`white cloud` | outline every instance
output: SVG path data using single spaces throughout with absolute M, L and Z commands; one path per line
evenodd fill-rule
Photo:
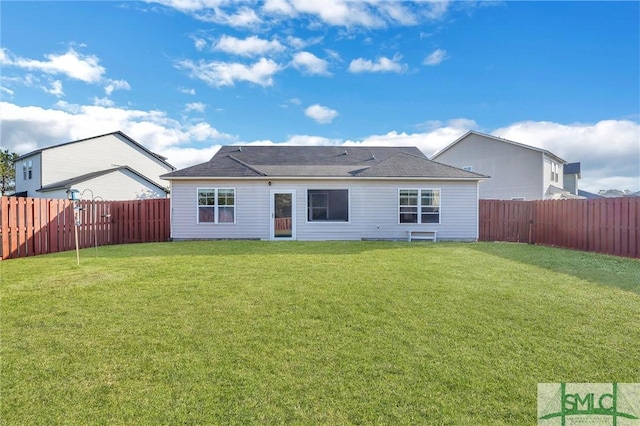
M 297 15 L 297 13 L 292 5 L 286 0 L 266 0 L 261 10 L 267 13 L 281 15 L 285 15 L 288 17 L 293 17 Z
M 331 75 L 327 68 L 328 68 L 328 62 L 325 60 L 319 58 L 311 53 L 305 51 L 303 52 L 299 52 L 295 54 L 292 61 L 292 65 L 297 69 L 304 73 L 314 75 Z
M 205 49 L 207 45 L 207 41 L 201 38 L 194 38 L 194 46 L 197 51 L 201 51 Z
M 617 187 L 621 189 L 640 190 L 640 124 L 629 120 L 604 120 L 593 124 L 576 123 L 567 125 L 553 122 L 535 122 L 531 121 L 515 123 L 509 126 L 497 129 L 492 134 L 514 141 L 548 150 L 569 162 L 581 162 L 582 179 L 579 184 L 580 188 L 592 192 L 609 187 L 605 187 L 611 179 L 629 187 Z
M 411 2 L 368 0 L 325 0 L 321 1 L 307 0 L 266 0 L 262 2 L 252 2 L 253 8 L 240 1 L 218 0 L 146 0 L 149 2 L 162 4 L 188 14 L 199 20 L 237 27 L 256 27 L 260 25 L 268 25 L 288 19 L 306 19 L 311 27 L 318 27 L 328 25 L 344 27 L 348 30 L 359 27 L 370 28 L 382 28 L 390 26 L 412 26 L 444 18 L 449 9 L 450 0 L 426 0 Z M 467 9 L 481 6 L 491 2 L 470 2 Z
M 93 100 L 93 105 L 105 107 L 110 107 L 114 106 L 114 102 L 110 99 L 106 97 L 100 98 L 94 97 Z
M 206 109 L 206 105 L 203 103 L 197 102 L 193 102 L 195 103 L 189 103 L 185 105 L 185 110 L 188 112 L 195 111 L 203 113 Z
M 353 26 L 362 26 L 368 28 L 378 28 L 383 27 L 387 24 L 380 16 L 372 5 L 363 1 L 333 0 L 316 1 L 300 0 L 291 0 L 290 3 L 298 13 L 308 14 L 318 18 L 325 24 L 348 27 Z
M 410 133 L 393 131 L 382 135 L 372 135 L 367 137 L 360 141 L 345 141 L 344 145 L 359 146 L 414 146 L 419 148 L 425 155 L 430 156 L 436 152 L 461 136 L 471 129 L 464 127 L 457 127 L 457 125 L 446 125 L 435 128 L 423 133 Z
M 191 95 L 195 95 L 196 93 L 195 89 L 191 88 L 186 88 L 180 87 L 178 90 L 182 93 Z
M 216 61 L 212 62 L 199 61 L 198 63 L 188 60 L 180 61 L 176 64 L 177 68 L 189 71 L 192 77 L 199 79 L 214 87 L 233 86 L 236 81 L 247 81 L 264 87 L 273 85 L 273 75 L 281 70 L 281 66 L 271 59 L 261 58 L 259 61 L 249 66 L 243 64 L 237 63 L 220 62 Z
M 227 13 L 220 8 L 206 9 L 202 12 L 195 13 L 193 16 L 197 19 L 202 21 L 225 25 L 235 28 L 247 28 L 256 26 L 262 22 L 254 10 L 248 7 L 242 7 L 232 13 Z
M 222 51 L 228 53 L 247 57 L 258 56 L 273 52 L 281 52 L 285 50 L 285 48 L 278 40 L 267 40 L 261 39 L 256 36 L 251 36 L 245 39 L 239 39 L 235 37 L 225 35 L 221 37 L 213 47 L 214 50 Z
M 0 64 L 5 67 L 15 67 L 28 70 L 39 71 L 49 74 L 56 75 L 64 75 L 69 78 L 79 80 L 88 83 L 97 83 L 101 81 L 106 69 L 99 65 L 99 59 L 93 55 L 83 55 L 70 48 L 65 54 L 48 54 L 44 57 L 48 60 L 43 61 L 19 57 L 11 54 L 5 49 L 1 49 Z
M 131 90 L 130 86 L 128 82 L 124 80 L 107 80 L 107 83 L 105 87 L 105 92 L 107 96 L 110 96 L 114 90 Z
M 402 25 L 409 26 L 418 24 L 418 20 L 416 16 L 409 9 L 404 6 L 403 2 L 384 1 L 379 4 L 380 11 L 388 17 L 390 21 L 396 22 Z
M 442 49 L 436 49 L 423 60 L 423 65 L 433 66 L 438 65 L 447 59 L 449 59 L 446 50 Z
M 52 82 L 51 83 L 51 88 L 43 87 L 44 91 L 53 95 L 57 97 L 61 97 L 65 95 L 63 90 L 62 83 L 60 80 L 56 80 Z
M 153 3 L 157 3 L 162 4 L 166 6 L 172 7 L 183 12 L 193 12 L 209 8 L 216 8 L 224 4 L 227 0 L 147 0 L 148 2 Z
M 443 18 L 446 14 L 449 8 L 451 2 L 448 0 L 432 0 L 424 3 L 425 8 L 421 9 L 421 14 L 429 20 L 438 20 Z M 467 7 L 474 7 L 471 4 Z M 489 3 L 489 2 L 483 2 L 485 3 Z M 482 2 L 478 2 L 479 3 L 484 3 Z
M 93 105 L 80 105 L 59 101 L 54 108 L 26 107 L 0 101 L 0 135 L 0 147 L 21 154 L 50 145 L 121 130 L 151 150 L 167 157 L 169 162 L 179 168 L 185 167 L 208 160 L 222 144 L 241 143 L 237 137 L 219 131 L 206 122 L 182 123 L 167 116 L 165 112 L 153 110 L 130 110 L 113 107 L 109 100 L 96 98 Z M 581 162 L 582 178 L 579 184 L 580 188 L 592 192 L 604 189 L 640 190 L 640 123 L 628 120 L 605 120 L 588 124 L 581 123 L 565 124 L 550 122 L 519 122 L 491 131 L 484 132 L 548 150 L 570 162 Z M 333 139 L 311 135 L 293 135 L 283 143 L 299 145 L 416 146 L 430 156 L 470 130 L 478 129 L 477 122 L 463 117 L 445 122 L 431 121 L 420 124 L 426 131 L 412 133 L 393 131 L 380 135 L 371 135 L 360 140 Z M 337 112 L 317 104 L 315 119 L 327 119 Z M 272 141 L 262 140 L 249 143 L 276 144 Z
M 406 72 L 408 68 L 407 64 L 400 63 L 401 57 L 400 55 L 396 55 L 391 59 L 384 57 L 378 58 L 375 62 L 361 58 L 352 60 L 349 66 L 348 71 L 352 73 L 373 72 L 389 72 L 402 73 Z
M 5 93 L 11 97 L 13 96 L 15 92 L 12 90 L 8 88 L 1 86 L 0 87 L 0 92 L 1 92 Z
M 220 132 L 206 123 L 182 123 L 170 118 L 163 111 L 154 111 L 130 110 L 96 105 L 90 106 L 58 102 L 56 110 L 37 107 L 24 107 L 5 102 L 0 102 L 0 110 L 3 118 L 0 124 L 2 139 L 0 144 L 2 148 L 21 154 L 43 147 L 120 130 L 154 152 L 166 156 L 171 164 L 179 168 L 208 160 L 220 144 L 237 142 L 237 137 Z
M 318 104 L 314 104 L 305 109 L 305 115 L 311 118 L 317 122 L 321 124 L 326 124 L 330 123 L 339 115 L 337 111 L 324 106 Z
M 286 37 L 286 41 L 289 46 L 296 50 L 301 50 L 305 48 L 310 46 L 319 44 L 323 42 L 324 38 L 323 36 L 319 36 L 307 39 L 303 39 L 289 35 Z

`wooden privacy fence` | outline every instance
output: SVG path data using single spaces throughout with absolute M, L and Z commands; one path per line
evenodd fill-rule
M 4 259 L 31 256 L 75 249 L 75 220 L 77 212 L 78 224 L 77 228 L 79 248 L 115 244 L 168 241 L 170 237 L 169 199 L 159 199 L 123 201 L 79 201 L 75 211 L 73 202 L 65 199 L 50 199 L 7 197 L 2 197 L 0 205 L 0 258 Z
M 507 241 L 556 246 L 628 257 L 640 258 L 640 197 L 621 197 L 583 200 L 506 201 L 502 200 L 480 200 L 479 219 L 479 240 L 484 241 Z

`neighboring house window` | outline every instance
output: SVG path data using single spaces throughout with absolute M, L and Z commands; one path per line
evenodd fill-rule
M 33 173 L 33 164 L 32 160 L 27 160 L 29 161 L 23 161 L 23 178 L 24 180 L 28 180 L 32 179 Z
M 554 182 L 558 182 L 559 180 L 559 165 L 556 163 L 552 162 L 551 165 L 551 181 Z
M 466 171 L 471 172 L 473 171 L 473 167 L 471 166 L 465 166 L 461 168 Z
M 307 190 L 308 222 L 320 221 L 337 222 L 349 222 L 349 197 L 348 190 Z
M 440 189 L 401 189 L 399 192 L 399 223 L 440 223 Z
M 525 197 L 512 197 L 511 200 L 516 201 L 525 201 Z
M 198 223 L 235 223 L 235 189 L 204 188 L 198 189 Z

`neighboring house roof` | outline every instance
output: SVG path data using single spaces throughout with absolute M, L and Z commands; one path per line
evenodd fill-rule
M 348 177 L 375 178 L 391 177 L 398 178 L 426 177 L 440 179 L 455 179 L 478 180 L 488 177 L 431 161 L 417 147 L 383 147 L 295 146 L 224 146 L 207 162 L 173 172 L 160 176 L 166 180 L 185 178 L 215 178 L 306 177 L 311 178 L 334 177 L 344 178 Z
M 563 168 L 563 174 L 567 175 L 571 174 L 575 174 L 580 175 L 581 171 L 581 163 L 579 162 L 575 162 L 573 163 L 569 163 L 564 165 Z
M 568 162 L 549 151 L 528 145 L 516 142 L 506 139 L 491 135 L 490 135 L 475 131 L 468 131 L 468 132 L 430 157 L 432 160 L 436 158 L 464 139 L 468 136 L 472 134 L 488 138 L 504 143 L 512 144 L 512 145 L 540 152 L 548 156 L 561 163 L 565 164 Z
M 76 184 L 88 181 L 101 176 L 120 171 L 126 170 L 136 175 L 150 184 L 167 193 L 167 189 L 158 185 L 133 169 L 127 166 L 119 166 L 117 167 L 98 171 L 85 174 L 67 179 L 44 186 L 36 191 L 41 192 L 46 192 L 64 189 L 69 189 Z
M 587 199 L 591 199 L 604 198 L 597 194 L 582 190 L 578 190 L 578 195 Z
M 38 149 L 20 156 L 16 160 L 16 162 L 47 150 L 67 145 L 83 142 L 89 140 L 111 135 L 118 135 L 124 138 L 130 142 L 135 146 L 151 156 L 155 158 L 173 170 L 175 170 L 175 167 L 168 163 L 166 157 L 162 156 L 151 151 L 122 132 L 120 130 L 115 132 L 108 133 L 101 135 L 95 136 L 78 140 L 59 144 L 46 147 Z
M 579 195 L 575 195 L 568 191 L 564 189 L 557 187 L 553 185 L 550 185 L 547 190 L 545 195 L 549 199 L 582 199 L 583 197 Z

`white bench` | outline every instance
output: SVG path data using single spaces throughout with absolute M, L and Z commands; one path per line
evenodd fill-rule
M 437 231 L 419 230 L 408 230 L 408 241 L 410 242 L 414 240 L 427 240 L 437 242 Z

